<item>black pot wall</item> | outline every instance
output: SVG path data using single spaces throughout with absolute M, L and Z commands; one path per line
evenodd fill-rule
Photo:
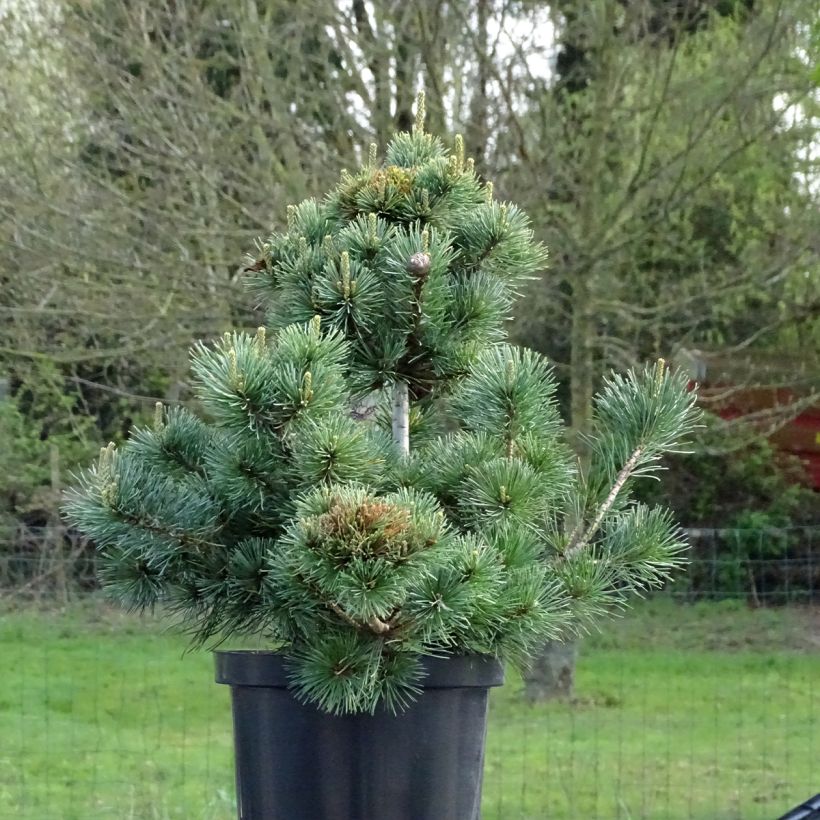
M 247 652 L 216 652 L 216 681 L 231 686 L 232 694 L 239 820 L 479 820 L 489 687 L 503 684 L 503 669 L 496 659 L 478 656 L 424 660 L 427 672 L 421 697 L 404 712 L 394 715 L 384 710 L 372 715 L 331 716 L 295 700 L 288 690 L 283 658 L 275 653 Z

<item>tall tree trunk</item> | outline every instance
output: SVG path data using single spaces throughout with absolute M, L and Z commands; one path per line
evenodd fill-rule
M 395 98 L 396 104 L 394 124 L 397 131 L 411 131 L 414 123 L 413 103 L 416 95 L 414 66 L 415 68 L 417 38 L 412 22 L 410 4 L 396 17 L 395 26 Z
M 353 0 L 352 9 L 360 41 L 365 48 L 368 66 L 373 76 L 373 109 L 371 113 L 377 143 L 383 147 L 387 142 L 392 130 L 390 107 L 389 42 L 382 40 L 384 32 L 375 28 L 376 23 L 371 17 L 364 0 Z
M 426 99 L 427 124 L 430 131 L 443 136 L 447 130 L 444 79 L 444 70 L 448 60 L 446 23 L 442 18 L 442 4 L 428 3 L 420 3 L 418 13 L 418 28 L 419 46 L 424 69 L 424 87 Z
M 477 30 L 475 42 L 477 65 L 477 78 L 470 101 L 469 121 L 466 128 L 465 145 L 467 155 L 473 157 L 479 170 L 483 169 L 486 152 L 489 101 L 488 96 L 488 87 L 490 72 L 489 40 L 488 35 L 489 0 L 477 0 Z
M 589 429 L 592 413 L 592 402 L 595 378 L 594 343 L 595 326 L 589 273 L 580 271 L 572 286 L 572 316 L 570 338 L 570 408 L 574 447 L 585 468 L 587 455 L 582 437 Z
M 561 54 L 564 58 L 562 83 L 555 93 L 568 94 L 584 89 L 592 82 L 596 101 L 586 116 L 579 115 L 573 124 L 580 132 L 588 128 L 590 135 L 590 152 L 584 167 L 584 178 L 579 188 L 585 197 L 579 204 L 578 240 L 581 247 L 590 247 L 587 263 L 579 265 L 571 286 L 570 377 L 570 405 L 573 445 L 579 459 L 582 472 L 587 470 L 590 455 L 582 437 L 590 429 L 596 378 L 596 290 L 595 283 L 596 265 L 593 260 L 596 228 L 600 227 L 599 209 L 602 164 L 605 160 L 606 128 L 613 81 L 609 71 L 610 53 L 606 40 L 612 36 L 614 4 L 610 3 L 606 6 L 607 13 L 594 32 L 595 36 L 580 49 L 575 44 L 577 19 L 570 16 Z M 525 676 L 526 696 L 532 701 L 571 696 L 574 683 L 578 641 L 574 639 L 567 642 L 551 641 L 546 644 Z M 590 54 L 596 55 L 594 67 L 587 62 Z M 572 528 L 578 522 L 568 522 Z
M 578 652 L 578 642 L 574 640 L 566 642 L 549 641 L 535 658 L 530 668 L 524 673 L 525 691 L 525 698 L 532 703 L 555 699 L 571 698 L 574 693 L 575 669 Z

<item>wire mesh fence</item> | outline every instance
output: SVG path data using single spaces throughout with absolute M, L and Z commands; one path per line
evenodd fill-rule
M 574 688 L 562 698 L 532 703 L 517 672 L 510 670 L 507 685 L 492 694 L 484 790 L 483 820 L 541 820 L 547 818 L 773 818 L 820 790 L 820 598 L 820 528 L 691 531 L 692 561 L 685 576 L 580 643 Z M 214 684 L 208 652 L 185 653 L 185 642 L 158 612 L 141 616 L 127 615 L 106 604 L 96 589 L 93 548 L 68 533 L 54 529 L 13 532 L 0 547 L 0 739 L 0 818 L 228 818 L 235 816 L 229 694 Z

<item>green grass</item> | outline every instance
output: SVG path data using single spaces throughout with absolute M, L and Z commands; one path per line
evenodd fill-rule
M 703 818 L 708 820 L 773 818 L 820 790 L 820 703 L 820 612 L 803 609 L 750 610 L 738 605 L 679 606 L 661 600 L 647 603 L 583 644 L 574 702 L 531 707 L 521 702 L 519 681 L 512 674 L 505 688 L 493 692 L 485 778 L 484 820 L 545 820 L 549 818 Z M 159 629 L 159 620 L 129 618 L 92 599 L 61 612 L 25 608 L 0 614 L 0 818 L 232 818 L 231 720 L 227 690 L 213 684 L 211 657 L 203 652 L 184 653 L 184 639 Z

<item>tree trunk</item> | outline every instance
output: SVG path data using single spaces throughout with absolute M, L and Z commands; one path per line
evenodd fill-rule
M 375 20 L 371 19 L 370 10 L 364 0 L 353 0 L 352 10 L 360 40 L 366 55 L 368 66 L 373 76 L 373 105 L 372 116 L 376 141 L 382 148 L 387 142 L 391 132 L 389 66 L 389 46 L 383 39 L 383 31 L 377 30 Z M 378 14 L 378 7 L 374 11 Z
M 578 652 L 578 642 L 574 640 L 565 643 L 560 641 L 549 641 L 535 658 L 531 666 L 523 675 L 525 686 L 525 698 L 529 703 L 544 702 L 550 700 L 571 698 L 574 693 L 575 668 Z
M 606 145 L 608 116 L 613 104 L 615 89 L 614 75 L 609 69 L 612 53 L 598 43 L 597 64 L 593 72 L 588 62 L 588 53 L 573 46 L 574 31 L 570 24 L 562 56 L 572 61 L 572 66 L 565 62 L 563 68 L 565 84 L 560 93 L 570 93 L 584 89 L 594 79 L 594 103 L 589 115 L 583 115 L 573 124 L 579 134 L 588 129 L 590 149 L 584 167 L 585 177 L 579 202 L 578 240 L 595 246 L 596 232 L 601 224 L 600 206 L 603 200 L 600 190 L 607 157 Z M 596 319 L 596 295 L 598 291 L 598 273 L 594 249 L 577 269 L 571 285 L 570 376 L 570 407 L 573 442 L 582 475 L 587 473 L 591 454 L 584 440 L 592 422 L 595 385 L 598 378 L 596 355 L 597 334 Z M 555 641 L 548 642 L 525 677 L 526 696 L 531 702 L 572 696 L 579 643 L 577 639 L 566 643 Z M 614 29 L 615 4 L 605 4 L 605 16 L 591 43 L 594 47 L 596 38 L 608 44 Z M 578 522 L 568 521 L 570 529 Z
M 409 456 L 409 396 L 408 383 L 397 379 L 393 387 L 392 424 L 392 434 L 393 440 L 402 456 Z
M 417 75 L 418 36 L 413 21 L 413 8 L 409 3 L 402 12 L 395 15 L 395 44 L 393 56 L 395 68 L 395 114 L 393 125 L 397 131 L 411 131 L 414 123 L 414 115 L 413 106 L 417 91 L 416 85 Z
M 69 603 L 69 578 L 66 565 L 67 561 L 64 549 L 62 533 L 62 524 L 58 510 L 59 501 L 62 491 L 60 468 L 60 455 L 58 447 L 52 443 L 50 447 L 50 474 L 52 495 L 53 499 L 51 503 L 52 509 L 50 513 L 45 547 L 48 551 L 49 562 L 54 564 L 54 576 L 57 587 L 57 593 L 60 597 L 64 606 Z
M 595 366 L 593 346 L 594 342 L 595 327 L 592 309 L 589 276 L 588 272 L 579 271 L 578 276 L 572 287 L 572 318 L 570 335 L 571 347 L 570 375 L 571 411 L 571 423 L 574 448 L 580 459 L 582 467 L 586 466 L 586 449 L 583 443 L 582 435 L 588 431 L 592 415 L 592 401 L 594 392 Z
M 474 158 L 478 169 L 484 171 L 486 152 L 489 106 L 488 88 L 491 68 L 489 48 L 488 19 L 489 15 L 488 0 L 479 0 L 477 7 L 477 28 L 475 42 L 477 65 L 477 76 L 471 99 L 465 139 L 466 154 Z

